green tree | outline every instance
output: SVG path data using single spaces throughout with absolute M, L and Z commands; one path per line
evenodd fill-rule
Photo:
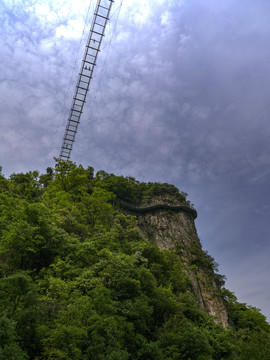
M 127 214 L 120 208 L 118 199 L 141 205 L 154 197 L 175 198 L 185 203 L 186 194 L 179 192 L 173 185 L 156 183 L 140 183 L 132 177 L 117 176 L 101 171 L 95 175 L 92 167 L 85 168 L 72 162 L 56 159 L 55 169 L 48 168 L 45 174 L 31 172 L 11 175 L 8 180 L 0 173 L 0 359 L 31 360 L 63 359 L 68 360 L 125 360 L 129 359 L 140 360 L 146 359 L 165 360 L 218 360 L 269 359 L 270 328 L 265 318 L 258 309 L 238 302 L 234 294 L 225 289 L 219 290 L 224 284 L 224 277 L 215 273 L 217 265 L 212 257 L 201 251 L 199 246 L 191 246 L 188 250 L 192 255 L 193 267 L 201 269 L 206 274 L 205 281 L 216 281 L 216 294 L 222 296 L 229 313 L 232 327 L 224 329 L 198 307 L 186 271 L 186 264 L 180 252 L 161 250 L 142 236 L 136 217 Z
M 4 343 L 0 342 L 2 345 L 6 343 L 5 347 L 3 350 L 4 354 L 10 346 L 15 347 L 20 355 L 28 352 L 30 359 L 34 359 L 41 351 L 40 335 L 38 330 L 42 315 L 42 308 L 38 298 L 37 290 L 35 285 L 30 277 L 22 273 L 18 273 L 0 279 L 0 313 L 3 314 L 2 321 L 5 326 L 2 330 L 2 337 L 6 332 L 6 339 Z M 12 359 L 12 357 L 6 357 L 6 359 Z M 21 356 L 24 358 L 25 354 Z

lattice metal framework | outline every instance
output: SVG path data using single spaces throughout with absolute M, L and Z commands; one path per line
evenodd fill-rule
M 104 35 L 107 22 L 108 22 L 113 0 L 98 0 L 91 25 L 90 31 L 84 55 L 81 66 L 70 111 L 60 152 L 60 159 L 69 160 L 75 138 L 80 120 L 81 115 L 83 111 L 83 107 L 86 101 L 86 98 L 90 83 L 92 78 L 98 55 Z

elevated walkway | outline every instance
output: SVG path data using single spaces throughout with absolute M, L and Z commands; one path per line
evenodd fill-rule
M 89 87 L 98 55 L 104 35 L 107 22 L 108 22 L 113 0 L 98 0 L 94 14 L 86 47 L 80 70 L 70 111 L 60 152 L 60 159 L 65 160 L 69 160 L 75 138 L 83 109 Z

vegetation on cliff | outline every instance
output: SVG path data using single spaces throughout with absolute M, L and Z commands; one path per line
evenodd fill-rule
M 235 295 L 224 288 L 220 289 L 228 310 L 232 326 L 226 330 L 211 317 L 199 309 L 190 288 L 190 282 L 183 268 L 180 256 L 169 250 L 160 250 L 142 236 L 135 217 L 123 214 L 118 207 L 117 198 L 137 204 L 149 201 L 152 196 L 173 196 L 186 203 L 186 195 L 170 184 L 140 183 L 133 178 L 117 176 L 100 171 L 95 176 L 92 167 L 86 169 L 71 162 L 58 161 L 55 170 L 48 168 L 46 174 L 40 175 L 36 171 L 23 174 L 13 174 L 7 179 L 0 174 L 0 359 L 25 360 L 57 359 L 74 360 L 124 360 L 128 359 L 163 360 L 257 359 L 270 359 L 270 327 L 265 318 L 257 309 L 237 302 Z M 213 259 L 206 256 L 210 269 L 214 268 Z

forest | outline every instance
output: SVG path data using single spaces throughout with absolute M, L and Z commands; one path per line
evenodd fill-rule
M 270 360 L 270 326 L 259 309 L 237 301 L 237 296 L 224 287 L 224 281 L 220 281 L 218 289 L 229 314 L 230 326 L 225 329 L 211 316 L 200 310 L 196 302 L 180 255 L 170 250 L 162 250 L 145 238 L 139 229 L 136 217 L 122 211 L 117 200 L 127 201 L 136 204 L 148 201 L 153 196 L 171 195 L 185 202 L 187 194 L 168 184 L 140 182 L 131 177 L 117 176 L 99 170 L 95 175 L 93 167 L 85 168 L 73 162 L 55 159 L 55 168 L 48 168 L 45 174 L 34 171 L 9 175 L 8 179 L 0 172 L 0 360 L 179 360 Z

